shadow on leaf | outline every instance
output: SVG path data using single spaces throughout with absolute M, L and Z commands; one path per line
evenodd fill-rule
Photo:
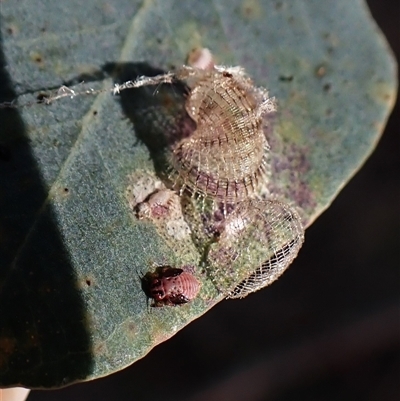
M 31 148 L 21 116 L 17 109 L 0 109 L 0 279 L 0 386 L 57 387 L 79 380 L 85 379 L 91 373 L 92 367 L 91 345 L 85 322 L 85 310 L 68 254 L 64 246 L 51 205 L 46 203 L 48 193 L 41 178 L 41 174 Z M 12 86 L 11 79 L 6 71 L 4 54 L 0 48 L 0 103 L 13 100 L 16 96 Z
M 196 124 L 189 116 L 186 111 L 185 105 L 188 88 L 184 83 L 179 82 L 172 84 L 154 85 L 121 91 L 119 96 L 123 111 L 133 124 L 137 138 L 146 145 L 149 150 L 156 171 L 160 178 L 165 179 L 169 166 L 168 158 L 171 147 L 182 139 L 191 135 L 196 128 Z M 103 66 L 103 70 L 113 78 L 115 82 L 120 84 L 129 80 L 133 80 L 141 76 L 153 76 L 165 73 L 162 69 L 152 67 L 146 63 L 109 63 Z

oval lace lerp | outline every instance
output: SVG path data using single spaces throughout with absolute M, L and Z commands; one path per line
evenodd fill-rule
M 234 211 L 228 215 L 223 225 L 221 225 L 219 238 L 210 248 L 207 259 L 209 266 L 209 274 L 219 289 L 227 294 L 227 298 L 241 298 L 270 284 L 280 276 L 293 261 L 302 245 L 304 238 L 304 230 L 298 213 L 287 204 L 273 200 L 253 200 L 245 201 L 237 205 Z
M 228 68 L 217 66 L 211 70 L 203 71 L 187 67 L 176 75 L 181 78 L 187 78 L 191 91 L 186 104 L 187 111 L 197 125 L 196 130 L 187 138 L 183 139 L 173 147 L 172 164 L 178 175 L 182 186 L 191 192 L 215 199 L 225 203 L 238 202 L 254 194 L 262 181 L 266 179 L 268 167 L 267 156 L 269 148 L 264 132 L 266 123 L 265 114 L 275 111 L 274 99 L 269 98 L 266 90 L 254 87 L 252 82 L 240 67 Z

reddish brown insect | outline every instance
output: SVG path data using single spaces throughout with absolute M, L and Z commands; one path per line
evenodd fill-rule
M 155 307 L 168 306 L 174 306 L 186 303 L 194 299 L 197 295 L 200 289 L 200 283 L 191 273 L 180 268 L 176 268 L 169 266 L 159 266 L 154 273 L 149 272 L 142 278 L 142 287 L 147 296 L 153 299 L 151 306 Z

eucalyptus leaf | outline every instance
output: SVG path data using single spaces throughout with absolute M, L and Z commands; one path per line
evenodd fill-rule
M 198 297 L 188 304 L 177 307 L 150 308 L 139 277 L 157 265 L 198 265 L 201 256 L 190 238 L 171 245 L 151 221 L 137 220 L 130 204 L 139 182 L 148 181 L 156 188 L 164 163 L 159 151 L 165 145 L 160 138 L 179 126 L 184 105 L 184 89 L 177 87 L 149 88 L 115 97 L 109 93 L 61 100 L 49 105 L 39 104 L 33 107 L 0 110 L 0 386 L 56 387 L 104 376 L 128 366 L 208 310 L 224 297 L 207 277 L 198 272 L 203 286 Z M 243 66 L 258 86 L 266 87 L 279 104 L 272 131 L 267 133 L 271 147 L 271 173 L 269 190 L 274 197 L 297 208 L 305 226 L 309 226 L 330 203 L 373 150 L 395 100 L 397 87 L 395 61 L 362 0 L 294 1 L 251 0 L 178 1 L 170 0 L 110 0 L 104 3 L 95 0 L 59 2 L 39 0 L 21 0 L 1 3 L 0 101 L 30 102 L 65 84 L 79 88 L 111 88 L 114 81 L 167 71 L 182 65 L 193 47 L 210 48 L 219 64 Z

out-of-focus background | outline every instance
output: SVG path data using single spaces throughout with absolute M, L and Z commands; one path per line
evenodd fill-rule
M 223 301 L 204 316 L 191 324 L 168 341 L 158 346 L 146 357 L 123 371 L 105 378 L 53 391 L 32 391 L 27 401 L 73 400 L 97 401 L 101 400 L 178 401 L 277 401 L 306 400 L 343 401 L 347 400 L 390 401 L 400 400 L 400 178 L 400 104 L 398 101 L 384 134 L 374 153 L 362 169 L 343 190 L 333 204 L 306 232 L 306 242 L 297 259 L 281 279 L 270 287 L 243 300 Z M 396 0 L 368 0 L 372 13 L 396 54 L 400 60 L 400 2 Z

